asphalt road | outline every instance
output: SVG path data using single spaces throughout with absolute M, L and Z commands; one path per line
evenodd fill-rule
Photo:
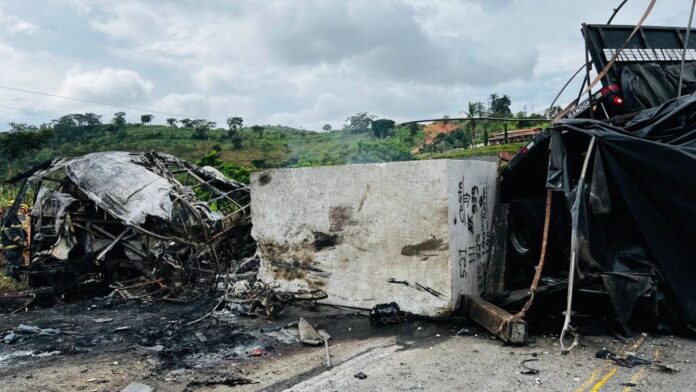
M 43 350 L 36 339 L 0 346 L 0 391 L 119 391 L 135 380 L 150 385 L 158 391 L 255 391 L 618 391 L 694 391 L 696 341 L 677 337 L 640 336 L 624 344 L 608 336 L 582 337 L 580 345 L 567 355 L 560 356 L 557 336 L 535 336 L 529 345 L 519 347 L 506 345 L 474 327 L 471 335 L 459 336 L 457 323 L 433 323 L 421 320 L 407 322 L 395 327 L 372 328 L 366 318 L 358 314 L 349 315 L 323 310 L 319 312 L 291 311 L 284 320 L 238 319 L 211 322 L 199 330 L 185 329 L 187 350 L 176 351 L 188 359 L 168 367 L 159 348 L 132 339 L 114 340 L 121 334 L 90 330 L 86 326 L 95 324 L 96 317 L 120 317 L 134 325 L 137 316 L 141 323 L 154 325 L 156 319 L 167 325 L 177 317 L 176 308 L 154 312 L 160 304 L 145 307 L 100 307 L 68 315 L 66 309 L 43 309 L 12 316 L 2 315 L 2 327 L 35 321 L 45 328 L 57 314 L 63 324 L 72 323 L 71 334 L 86 333 L 86 337 L 77 339 L 75 334 L 58 337 L 64 340 L 75 339 L 76 345 L 90 343 L 89 349 L 72 352 L 57 352 L 65 349 L 65 345 Z M 333 367 L 327 368 L 324 348 L 281 343 L 260 333 L 264 326 L 297 320 L 298 312 L 319 328 L 328 330 L 332 337 L 329 350 Z M 200 332 L 210 339 L 214 334 L 225 335 L 227 321 L 230 331 L 245 331 L 254 335 L 240 341 L 262 347 L 262 356 L 234 355 L 216 350 L 217 344 L 199 345 L 194 332 Z M 649 365 L 630 368 L 619 366 L 611 360 L 595 358 L 595 352 L 607 348 L 618 354 L 632 354 L 654 361 Z M 216 381 L 237 379 L 250 384 L 231 386 Z M 679 370 L 675 373 L 665 372 L 659 367 L 666 364 Z M 524 374 L 523 362 L 527 367 L 538 370 L 538 374 Z M 84 304 L 77 304 L 73 310 L 85 309 Z M 360 380 L 354 376 L 362 372 L 366 377 Z

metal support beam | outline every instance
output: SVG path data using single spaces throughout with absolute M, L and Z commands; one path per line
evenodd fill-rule
M 477 323 L 506 342 L 517 344 L 521 344 L 525 343 L 527 335 L 527 324 L 524 320 L 516 319 L 511 315 L 502 309 L 479 297 L 475 296 L 463 295 L 463 308 L 465 316 Z

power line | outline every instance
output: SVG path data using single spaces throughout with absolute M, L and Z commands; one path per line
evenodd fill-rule
M 0 89 L 18 92 L 38 95 L 75 101 L 100 105 L 117 108 L 133 110 L 150 113 L 169 116 L 182 117 L 184 118 L 193 116 L 186 116 L 184 115 L 158 111 L 142 108 L 130 106 L 114 104 L 103 102 L 54 94 L 50 93 L 36 91 L 0 85 Z

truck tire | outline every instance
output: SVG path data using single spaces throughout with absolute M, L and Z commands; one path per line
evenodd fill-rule
M 513 200 L 509 204 L 507 243 L 508 265 L 508 280 L 513 289 L 528 287 L 534 275 L 540 253 L 544 221 L 545 204 L 542 198 L 525 198 Z

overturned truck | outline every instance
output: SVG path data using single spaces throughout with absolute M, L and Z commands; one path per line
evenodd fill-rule
M 249 213 L 250 195 L 247 186 L 229 179 L 213 168 L 198 166 L 170 155 L 154 152 L 137 153 L 117 152 L 99 152 L 75 158 L 59 159 L 42 164 L 19 178 L 24 181 L 15 203 L 20 203 L 29 189 L 34 188 L 34 205 L 30 230 L 30 262 L 20 271 L 28 276 L 31 286 L 52 286 L 58 294 L 87 279 L 96 279 L 111 283 L 144 277 L 159 284 L 160 289 L 170 291 L 196 283 L 197 288 L 214 284 L 216 275 L 227 270 L 231 261 L 253 254 L 255 247 L 249 235 L 251 225 Z

